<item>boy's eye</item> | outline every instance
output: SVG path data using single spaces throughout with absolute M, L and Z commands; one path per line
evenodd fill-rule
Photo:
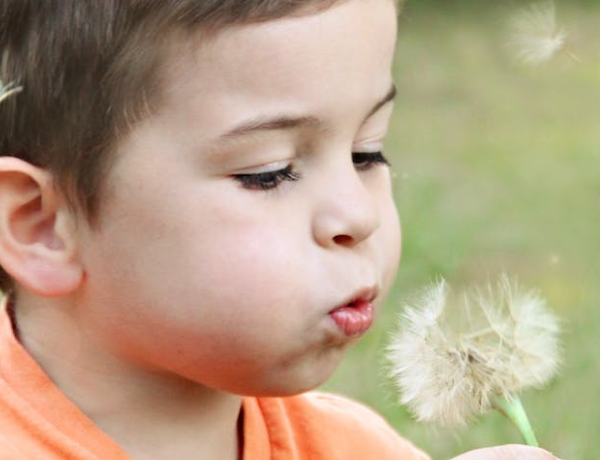
M 367 170 L 376 165 L 381 164 L 388 166 L 390 165 L 389 161 L 385 157 L 381 151 L 377 152 L 352 152 L 352 158 L 354 165 L 357 170 L 362 171 Z
M 277 188 L 283 181 L 296 181 L 300 178 L 300 174 L 294 170 L 291 164 L 284 168 L 272 171 L 268 171 L 252 173 L 243 173 L 232 175 L 233 179 L 241 184 L 243 188 L 254 190 L 269 190 Z M 352 160 L 355 168 L 360 171 L 366 171 L 377 165 L 381 164 L 386 165 L 390 164 L 381 151 L 377 152 L 352 152 Z
M 254 173 L 237 174 L 232 177 L 237 181 L 245 188 L 255 190 L 268 190 L 273 189 L 280 185 L 284 181 L 295 181 L 299 179 L 300 175 L 292 169 L 292 164 L 280 170 Z

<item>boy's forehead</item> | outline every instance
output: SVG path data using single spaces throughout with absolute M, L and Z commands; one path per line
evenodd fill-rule
M 245 99 L 246 105 L 265 104 L 270 98 L 275 105 L 284 104 L 301 96 L 312 97 L 316 89 L 328 86 L 333 89 L 341 85 L 359 85 L 372 91 L 374 97 L 382 97 L 389 89 L 391 61 L 395 42 L 396 12 L 393 0 L 347 0 L 315 14 L 277 19 L 258 24 L 230 27 L 216 34 L 190 41 L 170 54 L 166 68 L 166 93 L 182 103 L 192 95 L 211 100 L 218 93 L 227 95 L 230 101 Z M 228 107 L 226 103 L 221 109 L 227 113 Z

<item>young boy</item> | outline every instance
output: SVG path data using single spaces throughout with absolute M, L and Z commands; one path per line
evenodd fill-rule
M 396 5 L 390 0 L 2 0 L 0 7 L 1 80 L 23 88 L 0 103 L 0 285 L 6 293 L 0 329 L 0 459 L 151 460 L 417 459 L 426 457 L 365 407 L 338 397 L 305 392 L 329 378 L 347 348 L 368 329 L 394 277 L 399 256 L 400 233 L 382 146 L 395 92 L 390 71 L 395 39 Z M 513 458 L 525 452 L 531 459 L 554 459 L 543 451 L 512 446 L 467 453 L 460 459 Z

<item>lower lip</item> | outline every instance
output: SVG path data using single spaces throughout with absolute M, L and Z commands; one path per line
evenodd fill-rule
M 342 332 L 349 337 L 354 337 L 362 335 L 369 329 L 373 322 L 374 316 L 374 309 L 370 301 L 361 300 L 353 303 L 353 304 L 337 308 L 329 313 L 330 316 Z

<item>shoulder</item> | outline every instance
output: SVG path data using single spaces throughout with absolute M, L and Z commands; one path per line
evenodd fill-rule
M 328 455 L 321 457 L 329 459 L 337 458 L 352 459 L 375 458 L 379 460 L 425 460 L 429 458 L 401 436 L 379 415 L 365 405 L 341 396 L 317 392 L 311 392 L 292 397 L 267 399 L 260 402 L 263 407 L 274 404 L 280 407 L 276 411 L 286 419 L 285 423 L 293 436 L 311 450 L 312 454 L 308 458 L 322 458 L 318 455 Z M 335 451 L 335 457 L 331 456 Z

